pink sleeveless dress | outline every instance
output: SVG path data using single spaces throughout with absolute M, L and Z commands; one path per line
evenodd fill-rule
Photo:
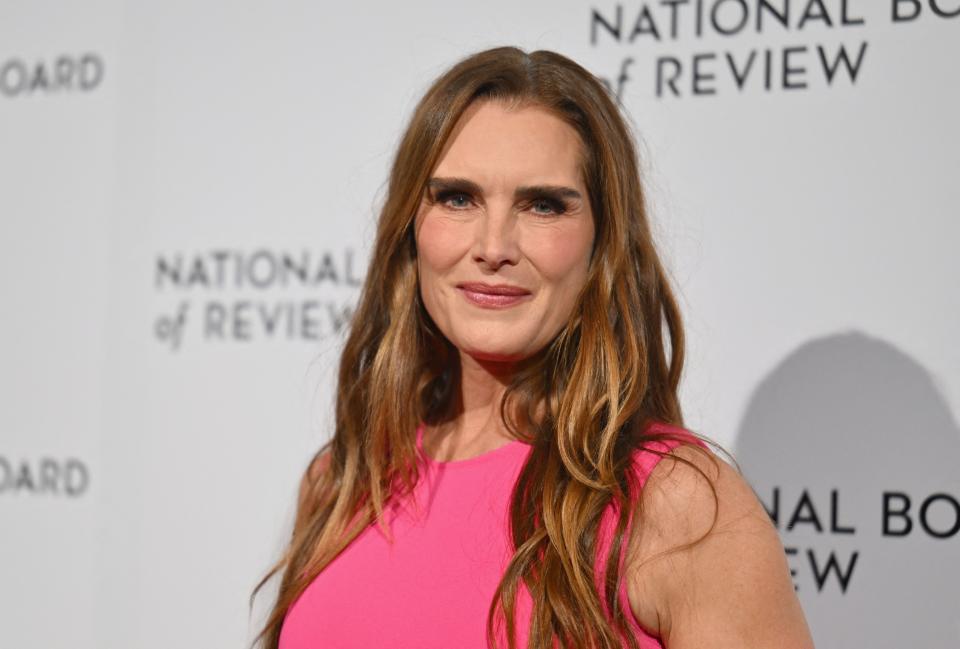
M 486 615 L 496 587 L 512 554 L 509 546 L 508 523 L 510 492 L 532 447 L 518 439 L 475 457 L 451 462 L 435 461 L 422 451 L 423 426 L 417 428 L 417 449 L 425 468 L 411 499 L 388 507 L 386 518 L 395 537 L 392 546 L 375 524 L 368 527 L 318 575 L 288 610 L 280 635 L 279 649 L 488 649 L 485 633 Z M 626 580 L 622 579 L 618 598 L 641 649 L 662 649 L 662 643 L 639 626 L 627 599 Z M 532 602 L 527 588 L 521 583 L 518 595 L 518 647 L 526 647 Z M 616 513 L 611 506 L 601 519 L 597 566 L 608 553 Z M 637 481 L 642 484 L 661 456 L 640 450 L 633 455 Z M 652 428 L 683 434 L 689 431 L 657 422 Z M 657 450 L 671 450 L 678 442 L 656 442 Z M 502 646 L 506 647 L 505 634 L 500 633 Z M 625 553 L 618 558 L 622 569 Z

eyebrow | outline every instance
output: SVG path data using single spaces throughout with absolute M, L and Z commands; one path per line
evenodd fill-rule
M 528 199 L 543 195 L 557 198 L 582 199 L 581 193 L 575 189 L 570 187 L 557 185 L 535 185 L 531 186 L 519 186 L 514 193 L 515 199 Z M 428 180 L 427 185 L 430 190 L 437 191 L 453 190 L 476 195 L 482 195 L 482 188 L 476 183 L 468 179 L 455 177 L 433 177 Z

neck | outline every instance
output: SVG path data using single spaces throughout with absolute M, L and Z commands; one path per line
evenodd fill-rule
M 501 400 L 515 370 L 514 363 L 481 360 L 460 352 L 460 378 L 451 419 L 436 427 L 434 445 L 448 457 L 468 456 L 488 448 L 493 448 L 513 438 L 502 420 L 500 413 Z

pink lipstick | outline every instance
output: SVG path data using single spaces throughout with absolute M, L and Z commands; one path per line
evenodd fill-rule
M 456 287 L 466 299 L 477 306 L 484 308 L 504 308 L 512 306 L 528 299 L 531 295 L 530 291 L 517 286 L 502 284 L 494 285 L 476 282 L 460 283 Z

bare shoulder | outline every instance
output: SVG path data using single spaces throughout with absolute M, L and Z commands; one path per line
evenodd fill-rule
M 329 465 L 331 458 L 331 453 L 328 447 L 321 450 L 314 455 L 309 464 L 301 479 L 299 487 L 298 502 L 302 505 L 305 501 L 310 488 L 318 481 L 323 472 Z
M 662 638 L 669 649 L 709 646 L 714 647 L 808 649 L 814 646 L 791 580 L 783 546 L 769 516 L 742 475 L 712 452 L 683 443 L 657 462 L 645 482 L 636 515 L 636 526 L 630 540 L 627 569 L 629 600 L 640 623 Z

